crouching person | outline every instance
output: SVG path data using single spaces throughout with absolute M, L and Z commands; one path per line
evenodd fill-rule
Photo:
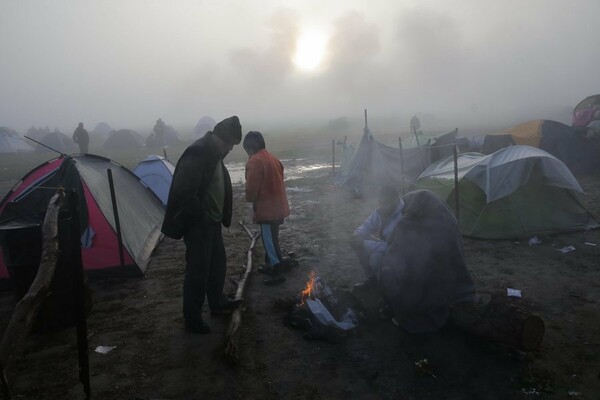
M 382 258 L 380 269 L 377 276 L 381 295 L 388 303 L 394 316 L 393 322 L 410 333 L 422 333 L 435 331 L 443 326 L 449 319 L 451 305 L 475 300 L 475 286 L 465 264 L 462 238 L 457 221 L 446 203 L 431 191 L 421 190 L 406 194 L 403 198 L 404 204 L 402 215 L 388 241 L 388 247 Z
M 379 200 L 379 207 L 371 213 L 355 231 L 353 235 L 350 243 L 357 255 L 366 277 L 366 281 L 355 285 L 353 290 L 368 290 L 375 289 L 377 285 L 377 278 L 380 270 L 383 257 L 388 248 L 388 243 L 393 233 L 396 226 L 402 217 L 404 205 L 404 201 L 399 196 L 399 192 L 393 187 L 389 186 L 385 186 L 380 189 Z

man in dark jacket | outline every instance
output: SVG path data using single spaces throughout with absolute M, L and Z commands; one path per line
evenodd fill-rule
M 223 293 L 226 268 L 226 255 L 222 237 L 221 224 L 228 228 L 231 224 L 232 210 L 232 188 L 229 174 L 222 160 L 234 146 L 240 143 L 242 135 L 240 121 L 236 115 L 222 121 L 186 149 L 177 163 L 170 189 L 162 230 L 165 235 L 177 239 L 183 238 L 186 246 L 186 267 L 183 291 L 183 311 L 186 328 L 194 333 L 210 333 L 210 327 L 202 320 L 202 306 L 206 295 L 213 316 L 229 312 L 240 303 L 226 299 Z
M 88 153 L 89 139 L 89 135 L 87 131 L 84 127 L 82 122 L 80 122 L 73 135 L 73 141 L 78 144 L 81 153 Z

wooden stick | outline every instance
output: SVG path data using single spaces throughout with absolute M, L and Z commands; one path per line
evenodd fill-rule
M 236 363 L 239 358 L 239 342 L 242 312 L 242 308 L 238 308 L 233 311 L 229 325 L 226 333 L 225 356 Z M 248 278 L 252 270 L 252 259 L 253 251 L 257 241 L 261 236 L 260 232 L 252 234 L 242 221 L 238 222 L 242 228 L 251 239 L 251 244 L 247 253 L 247 263 L 244 275 L 241 281 L 239 282 L 235 297 L 235 300 L 242 300 L 248 280 Z
M 455 209 L 457 222 L 460 224 L 460 201 L 459 190 L 458 167 L 458 147 L 455 141 L 453 147 L 454 174 L 455 197 L 456 206 Z
M 39 266 L 36 276 L 27 293 L 17 304 L 0 344 L 0 361 L 2 381 L 6 395 L 10 395 L 6 373 L 15 359 L 22 353 L 24 346 L 40 307 L 50 291 L 50 284 L 54 275 L 58 258 L 58 226 L 59 210 L 64 199 L 64 191 L 60 189 L 50 200 L 42 227 L 42 252 Z

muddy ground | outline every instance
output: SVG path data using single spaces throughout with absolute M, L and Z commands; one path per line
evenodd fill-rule
M 234 366 L 223 358 L 224 332 L 228 319 L 206 317 L 214 333 L 199 336 L 184 331 L 181 307 L 184 243 L 166 238 L 158 248 L 144 279 L 93 281 L 94 307 L 88 319 L 92 394 L 95 399 L 519 399 L 597 399 L 600 395 L 600 230 L 543 238 L 542 245 L 531 247 L 524 241 L 487 241 L 464 239 L 468 265 L 479 292 L 504 292 L 508 287 L 520 289 L 533 312 L 545 319 L 546 334 L 540 351 L 519 353 L 506 346 L 477 339 L 449 324 L 435 334 L 411 335 L 369 313 L 364 314 L 356 331 L 335 340 L 307 340 L 302 333 L 283 323 L 290 303 L 304 286 L 312 269 L 338 291 L 347 291 L 364 277 L 347 243 L 353 230 L 375 204 L 375 198 L 356 200 L 346 190 L 333 186 L 325 171 L 314 171 L 306 177 L 287 182 L 292 214 L 280 230 L 283 250 L 294 253 L 301 264 L 286 273 L 286 282 L 273 288 L 262 285 L 263 276 L 253 272 L 244 305 L 240 361 Z M 77 350 L 74 328 L 50 334 L 30 336 L 26 351 L 11 373 L 15 399 L 83 399 L 83 392 L 77 378 Z M 244 264 L 250 240 L 237 225 L 224 232 L 228 255 L 228 275 L 235 279 Z M 600 216 L 600 175 L 577 177 L 588 194 L 585 201 L 592 212 Z M 250 219 L 250 207 L 243 202 L 242 187 L 236 186 L 234 220 Z M 3 329 L 14 304 L 10 295 L 0 295 Z M 415 367 L 415 362 L 427 358 L 433 374 L 423 373 Z M 564 255 L 556 250 L 566 245 L 575 245 L 576 251 Z M 100 346 L 117 346 L 105 355 L 93 351 Z M 260 244 L 254 257 L 258 266 L 263 255 Z M 229 281 L 226 288 L 232 293 L 234 285 Z

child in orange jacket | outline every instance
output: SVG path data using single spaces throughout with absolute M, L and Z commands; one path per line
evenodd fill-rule
M 284 181 L 284 169 L 282 163 L 274 156 L 265 149 L 265 142 L 261 133 L 257 131 L 251 131 L 244 137 L 243 146 L 249 157 L 246 166 L 246 172 L 245 195 L 246 201 L 253 203 L 253 219 L 260 227 L 265 254 L 266 265 L 261 271 L 273 276 L 264 282 L 268 285 L 283 282 L 285 278 L 280 273 L 284 262 L 279 245 L 279 227 L 289 214 L 289 208 Z

